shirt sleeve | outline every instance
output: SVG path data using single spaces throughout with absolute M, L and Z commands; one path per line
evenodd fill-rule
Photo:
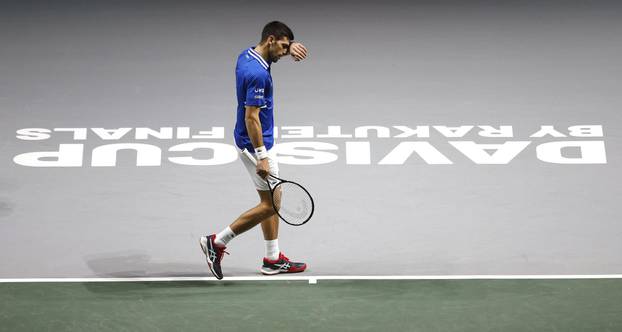
M 266 105 L 265 96 L 265 92 L 268 81 L 267 75 L 264 75 L 260 73 L 256 73 L 249 77 L 247 86 L 245 104 L 247 106 L 258 106 L 260 107 Z

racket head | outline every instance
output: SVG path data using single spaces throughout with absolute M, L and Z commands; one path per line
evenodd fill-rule
M 280 219 L 286 223 L 293 226 L 299 226 L 303 225 L 309 221 L 313 215 L 314 211 L 314 200 L 308 191 L 302 186 L 296 182 L 279 179 L 273 176 L 268 176 L 278 180 L 278 182 L 269 183 L 272 194 L 272 201 L 273 207 Z
M 280 219 L 286 223 L 293 226 L 300 226 L 308 222 L 314 214 L 314 202 L 312 197 L 308 191 L 302 186 L 295 182 L 282 179 L 270 174 L 265 179 L 270 189 L 273 207 Z M 248 150 L 243 149 L 242 154 L 257 166 L 257 161 Z M 286 196 L 285 200 L 280 199 Z

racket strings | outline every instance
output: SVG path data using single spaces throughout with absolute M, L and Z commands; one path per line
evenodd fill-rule
M 312 200 L 308 193 L 300 186 L 294 183 L 288 182 L 278 184 L 274 191 L 274 201 L 276 210 L 281 217 L 288 222 L 296 224 L 300 224 L 306 222 L 310 217 L 313 209 L 312 204 Z

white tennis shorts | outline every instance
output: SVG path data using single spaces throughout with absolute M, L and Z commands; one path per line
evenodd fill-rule
M 260 191 L 268 191 L 270 190 L 265 180 L 260 177 L 256 172 L 256 166 L 247 157 L 242 154 L 242 150 L 239 150 L 239 156 L 248 172 L 254 184 L 256 189 Z M 276 154 L 274 150 L 275 149 L 267 150 L 268 154 L 268 161 L 270 173 L 271 174 L 278 177 L 279 175 L 279 170 L 278 163 L 276 159 Z M 257 159 L 256 155 L 252 152 L 253 157 Z

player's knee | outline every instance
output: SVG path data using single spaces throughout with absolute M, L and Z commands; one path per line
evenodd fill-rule
M 261 208 L 261 213 L 264 218 L 270 217 L 276 214 L 276 213 L 271 203 L 267 202 L 261 202 L 259 205 L 260 210 Z
M 272 205 L 270 205 L 267 210 L 267 217 L 271 217 L 277 214 L 276 213 L 276 212 Z

